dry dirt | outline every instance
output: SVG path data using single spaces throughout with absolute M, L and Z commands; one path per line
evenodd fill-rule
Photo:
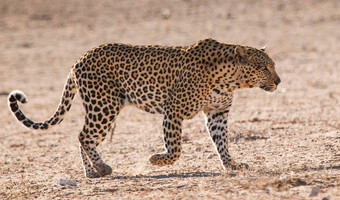
M 163 1 L 149 0 L 139 1 L 79 0 L 75 1 L 63 0 L 56 1 L 34 0 L 1 0 L 0 7 L 0 199 L 7 199 L 175 199 L 340 199 L 340 57 L 339 53 L 340 35 L 340 1 L 302 0 L 272 1 L 235 1 L 183 0 Z M 28 116 L 36 121 L 46 120 L 56 109 L 68 71 L 77 58 L 91 48 L 107 42 L 118 42 L 135 44 L 188 45 L 206 37 L 211 37 L 221 41 L 259 47 L 266 45 L 268 53 L 274 60 L 282 82 L 276 92 L 270 94 L 258 89 L 237 91 L 229 121 L 230 133 L 230 152 L 235 159 L 249 164 L 251 169 L 244 171 L 224 171 L 221 166 L 204 126 L 203 115 L 199 114 L 193 119 L 185 122 L 183 130 L 183 153 L 179 161 L 172 166 L 159 168 L 151 165 L 147 160 L 153 153 L 163 151 L 161 126 L 162 116 L 148 114 L 131 107 L 124 109 L 117 121 L 117 126 L 111 142 L 109 138 L 99 147 L 103 159 L 114 168 L 112 176 L 96 179 L 84 179 L 78 148 L 77 136 L 82 126 L 84 114 L 80 99 L 76 96 L 72 109 L 62 124 L 52 130 L 36 132 L 25 129 L 11 115 L 6 103 L 8 92 L 17 89 L 24 91 L 29 99 L 29 103 L 21 107 Z M 58 186 L 56 182 L 60 177 L 78 181 L 78 186 Z

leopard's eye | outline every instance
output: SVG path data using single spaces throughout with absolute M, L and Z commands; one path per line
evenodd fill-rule
M 264 70 L 268 68 L 264 66 L 257 66 L 255 69 L 257 70 L 264 69 Z

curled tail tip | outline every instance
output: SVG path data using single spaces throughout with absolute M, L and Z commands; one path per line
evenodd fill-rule
M 9 102 L 21 101 L 19 102 L 23 103 L 27 103 L 28 102 L 27 99 L 26 95 L 21 91 L 19 90 L 15 90 L 11 92 L 8 97 Z

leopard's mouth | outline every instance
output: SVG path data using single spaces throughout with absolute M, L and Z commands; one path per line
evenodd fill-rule
M 266 91 L 271 92 L 275 91 L 277 89 L 277 85 L 272 85 L 266 86 L 268 85 L 263 85 L 261 86 L 260 87 L 260 88 Z

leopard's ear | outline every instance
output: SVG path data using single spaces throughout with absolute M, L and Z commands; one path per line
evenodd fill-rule
M 241 57 L 246 57 L 246 51 L 244 47 L 238 46 L 235 48 L 235 54 Z
M 266 46 L 263 46 L 260 50 L 264 52 L 266 50 Z
M 247 60 L 248 54 L 247 56 L 246 50 L 245 48 L 241 46 L 237 46 L 234 51 L 235 51 L 235 53 L 239 59 L 244 61 Z

